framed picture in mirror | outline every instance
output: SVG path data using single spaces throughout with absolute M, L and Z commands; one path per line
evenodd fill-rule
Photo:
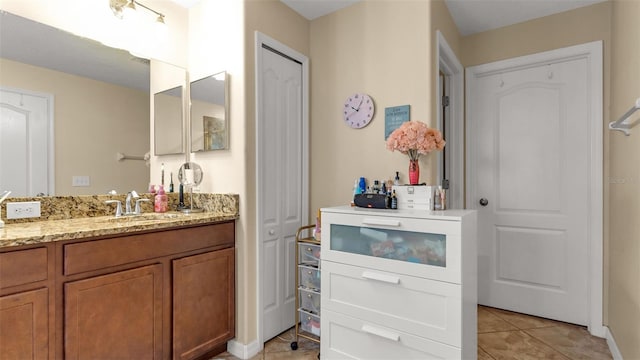
M 203 116 L 204 142 L 204 150 L 215 150 L 226 149 L 228 143 L 227 128 L 225 119 L 209 116 Z

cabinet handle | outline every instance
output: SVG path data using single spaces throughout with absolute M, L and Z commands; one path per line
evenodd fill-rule
M 362 277 L 368 279 L 375 280 L 387 283 L 395 284 L 399 284 L 400 280 L 400 278 L 396 276 L 389 275 L 365 271 L 365 272 L 362 273 Z
M 398 342 L 400 339 L 400 335 L 396 333 L 382 329 L 376 328 L 372 326 L 368 325 L 363 325 L 361 329 L 364 332 L 384 338 L 390 340 Z
M 396 227 L 400 227 L 401 225 L 400 221 L 396 220 L 373 219 L 367 219 L 365 218 L 362 223 L 365 225 L 374 225 L 385 226 Z

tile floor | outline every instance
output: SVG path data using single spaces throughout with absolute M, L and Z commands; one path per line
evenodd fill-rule
M 478 360 L 532 359 L 593 360 L 612 359 L 605 340 L 590 335 L 585 327 L 578 326 L 536 317 L 483 306 L 478 306 Z M 266 343 L 263 351 L 255 356 L 250 360 L 288 360 L 292 359 L 309 360 L 316 360 L 319 352 L 319 344 L 302 338 L 298 340 L 299 348 L 295 351 L 291 351 L 290 344 L 296 333 L 291 329 Z M 223 353 L 211 359 L 235 360 L 239 359 L 228 353 Z

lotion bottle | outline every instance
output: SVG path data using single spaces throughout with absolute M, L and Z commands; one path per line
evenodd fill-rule
M 168 197 L 166 194 L 162 185 L 160 185 L 157 194 L 155 195 L 154 204 L 154 211 L 159 213 L 163 213 L 167 211 L 168 209 Z

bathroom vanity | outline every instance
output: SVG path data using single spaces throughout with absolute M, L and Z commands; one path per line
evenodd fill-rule
M 468 210 L 454 210 L 440 211 L 371 209 L 344 206 L 322 209 L 322 236 L 321 355 L 327 359 L 349 358 L 354 359 L 391 358 L 413 359 L 440 358 L 474 359 L 477 355 L 476 212 Z
M 6 225 L 0 234 L 0 358 L 79 359 L 133 358 L 140 359 L 187 359 L 206 358 L 226 350 L 226 342 L 235 336 L 235 221 L 237 214 L 219 214 L 203 213 L 133 220 L 102 217 L 38 222 Z

